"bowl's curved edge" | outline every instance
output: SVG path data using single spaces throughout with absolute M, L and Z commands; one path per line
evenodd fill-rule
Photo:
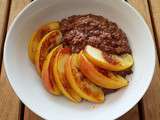
M 10 85 L 12 90 L 13 90 L 13 91 L 25 106 L 26 106 L 36 114 L 40 116 L 44 119 L 47 119 L 46 116 L 45 116 L 39 112 L 33 109 L 32 108 L 30 105 L 28 105 L 26 101 L 22 99 L 22 98 L 18 93 L 15 86 L 11 81 L 10 79 L 11 79 L 9 76 L 9 74 L 7 70 L 6 56 L 4 55 L 6 55 L 7 43 L 9 35 L 13 27 L 17 20 L 18 18 L 19 20 L 19 18 L 24 11 L 26 11 L 30 6 L 31 8 L 33 4 L 39 1 L 40 0 L 36 0 L 34 1 L 33 1 L 27 4 L 17 15 L 12 22 L 8 30 L 5 41 L 4 45 L 3 58 L 5 72 Z
M 33 4 L 41 0 L 36 0 L 30 3 L 16 16 L 8 30 L 4 46 L 4 52 L 3 56 L 4 62 L 4 66 L 6 73 L 8 79 L 11 86 L 13 90 L 17 95 L 20 100 L 31 110 L 35 113 L 42 117 L 42 118 L 47 119 L 47 116 L 46 116 L 38 111 L 34 109 L 32 109 L 32 106 L 27 103 L 28 102 L 24 100 L 20 95 L 14 84 L 10 79 L 11 79 L 7 70 L 7 66 L 8 66 L 6 61 L 6 57 L 7 41 L 9 40 L 8 38 L 13 27 L 16 22 L 24 11 L 26 11 L 28 8 L 33 6 Z M 156 62 L 156 52 L 154 40 L 150 30 L 147 24 L 144 19 L 136 9 L 129 4 L 123 0 L 119 1 L 116 1 L 127 6 L 134 11 L 139 18 L 144 24 L 146 26 L 147 30 L 150 34 L 150 36 L 152 40 L 152 44 L 154 48 L 154 55 L 153 62 L 154 60 L 154 65 L 151 71 L 152 71 L 150 78 L 147 78 L 151 80 L 150 81 L 147 85 L 145 89 L 141 94 L 141 95 L 138 96 L 136 101 L 134 104 L 130 104 L 130 106 L 128 106 L 128 109 L 124 109 L 123 111 L 119 112 L 119 114 L 115 114 L 118 116 L 114 116 L 113 119 L 116 119 L 123 115 L 127 112 L 134 106 L 136 105 L 146 92 L 149 87 L 154 74 Z
M 153 59 L 154 63 L 152 70 L 151 69 L 152 73 L 150 74 L 152 74 L 149 79 L 150 79 L 150 81 L 143 92 L 142 91 L 141 96 L 140 94 L 138 99 L 137 97 L 137 103 L 136 101 L 133 105 L 132 103 L 132 106 L 128 107 L 130 109 L 126 110 L 123 110 L 126 112 L 121 112 L 121 114 L 115 118 L 113 119 L 116 119 L 120 117 L 126 113 L 130 111 L 128 110 L 130 110 L 140 101 L 147 91 L 150 86 L 151 82 L 153 78 L 153 76 L 155 72 L 156 68 L 155 70 L 156 62 L 156 48 L 153 36 L 150 29 L 148 25 L 144 19 L 138 11 L 131 5 L 127 2 L 123 0 L 122 2 L 132 9 L 136 14 L 139 18 L 144 24 L 146 26 L 147 30 L 150 34 L 150 36 L 152 40 L 153 49 L 154 55 Z

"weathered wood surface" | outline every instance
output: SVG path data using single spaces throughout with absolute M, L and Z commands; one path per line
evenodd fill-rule
M 3 61 L 2 63 L 3 43 L 4 43 L 7 29 L 15 17 L 31 0 L 11 0 L 0 0 L 0 51 L 0 63 L 2 64 L 1 68 L 0 81 L 0 120 L 16 120 L 20 119 L 29 120 L 44 120 L 31 111 L 26 107 L 25 106 L 24 111 L 20 109 L 22 104 L 19 100 L 11 88 L 7 79 L 4 68 Z M 138 105 L 137 105 L 119 119 L 120 120 L 138 120 L 142 119 L 149 120 L 159 120 L 160 118 L 160 93 L 159 95 L 160 89 L 160 71 L 158 59 L 157 60 L 155 73 L 153 79 L 153 80 L 149 89 L 139 104 L 139 108 Z M 160 0 L 128 0 L 129 4 L 130 4 L 136 8 L 141 14 L 142 15 L 149 26 L 153 34 L 157 48 L 157 51 L 160 51 Z
M 157 60 L 156 64 L 155 73 L 152 82 L 147 92 L 143 98 L 141 104 L 142 104 L 141 107 L 143 108 L 141 108 L 142 118 L 144 118 L 146 120 L 159 120 L 160 118 L 160 93 L 159 95 L 160 89 L 160 69 L 158 59 Z M 159 14 L 160 15 L 160 4 L 158 4 L 158 0 L 150 0 L 150 2 L 149 2 L 146 0 L 129 0 L 129 4 L 130 2 L 142 15 L 149 26 L 151 30 L 152 34 L 153 33 L 154 38 L 159 38 L 155 36 L 154 30 L 155 32 L 155 27 L 151 25 L 156 24 L 155 26 L 157 26 L 159 25 L 157 17 Z M 157 22 L 158 23 L 153 23 L 151 19 L 151 18 L 154 13 L 154 21 L 156 18 Z M 160 30 L 158 34 L 158 31 L 156 34 L 158 37 L 158 35 L 160 36 Z M 155 39 L 155 42 L 156 44 L 158 39 L 156 39 Z M 159 48 L 156 49 L 159 50 Z M 151 11 L 149 10 L 152 9 Z M 159 20 L 160 22 L 160 17 Z M 157 30 L 159 29 L 158 27 Z M 152 6 L 151 4 L 152 2 Z M 155 15 L 157 14 L 157 16 Z M 158 12 L 159 10 L 159 13 Z M 160 38 L 159 39 L 160 40 Z
M 0 76 L 0 120 L 16 120 L 20 119 L 21 113 L 21 103 L 18 98 L 13 91 L 10 85 L 8 79 L 7 81 L 7 76 L 6 76 L 3 63 L 0 64 L 2 64 Z M 29 3 L 29 0 L 12 0 L 12 2 L 9 0 L 0 0 L 0 35 L 0 48 L 4 46 L 3 45 L 5 38 L 6 31 L 4 30 L 7 30 L 7 25 L 9 28 L 9 25 L 13 20 L 16 15 Z M 9 19 L 8 21 L 8 17 L 9 15 Z M 9 13 L 8 11 L 9 9 Z M 1 50 L 2 52 L 2 49 Z
M 156 44 L 159 58 L 160 60 L 160 0 L 148 0 L 148 2 L 150 7 L 152 22 L 154 30 L 154 34 L 156 39 Z

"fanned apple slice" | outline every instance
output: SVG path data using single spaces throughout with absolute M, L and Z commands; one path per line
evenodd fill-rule
M 53 68 L 55 79 L 56 83 L 58 87 L 64 95 L 65 96 L 69 99 L 73 101 L 74 102 L 80 102 L 81 100 L 80 96 L 73 90 L 68 81 L 66 78 L 65 73 L 65 64 L 70 55 L 70 49 L 68 48 L 63 48 L 61 49 L 60 49 L 55 58 Z
M 58 30 L 60 27 L 59 22 L 55 21 L 48 23 L 40 27 L 32 36 L 31 40 L 29 42 L 28 51 L 29 57 L 34 64 L 35 62 L 35 53 L 38 45 L 42 38 L 48 33 L 54 30 Z
M 54 95 L 60 95 L 60 91 L 55 82 L 55 78 L 53 74 L 53 65 L 54 59 L 58 51 L 62 46 L 60 45 L 55 48 L 53 49 L 52 50 L 47 56 L 44 62 L 42 69 L 42 73 L 41 75 L 43 82 L 44 87 L 46 88 L 48 92 Z
M 85 56 L 95 65 L 99 67 L 107 70 L 116 71 L 121 71 L 126 69 L 132 66 L 133 64 L 133 59 L 131 55 L 129 54 L 125 54 L 118 56 L 119 55 L 107 54 L 104 55 L 102 51 L 96 48 L 89 45 L 87 45 L 84 52 Z
M 101 88 L 98 87 L 89 81 L 87 78 L 83 77 L 82 73 L 79 71 L 78 54 L 72 54 L 72 56 L 70 56 L 65 65 L 65 72 L 67 79 L 70 83 L 71 87 L 76 91 L 79 96 L 91 102 L 101 103 L 104 102 L 104 94 Z
M 80 69 L 83 74 L 91 81 L 97 85 L 108 89 L 116 89 L 124 87 L 128 85 L 128 81 L 125 79 L 117 75 L 115 75 L 110 72 L 109 71 L 107 76 L 106 76 L 99 72 L 94 66 L 85 56 L 82 52 L 79 55 Z
M 49 52 L 55 47 L 61 43 L 61 40 L 62 36 L 60 31 L 56 30 L 54 31 L 52 31 L 45 35 L 38 45 L 35 56 L 35 62 L 38 73 L 41 73 L 43 64 L 44 61 Z

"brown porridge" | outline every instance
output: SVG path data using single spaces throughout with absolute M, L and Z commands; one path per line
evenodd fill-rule
M 86 14 L 88 15 L 74 15 L 62 20 L 61 21 L 60 23 L 62 35 L 63 35 L 63 44 L 66 48 L 67 47 L 71 48 L 72 52 L 80 52 L 80 50 L 84 49 L 87 44 L 91 45 L 102 50 L 104 52 L 118 54 L 131 53 L 131 51 L 126 34 L 123 31 L 123 30 L 118 27 L 116 23 L 112 22 L 105 18 L 104 17 L 91 14 Z

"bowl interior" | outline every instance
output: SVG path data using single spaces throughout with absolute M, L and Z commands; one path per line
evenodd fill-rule
M 130 6 L 126 3 L 120 0 L 119 1 L 109 0 L 94 0 L 90 1 L 82 0 L 37 0 L 30 5 L 26 8 L 21 13 L 16 19 L 12 25 L 7 35 L 7 39 L 5 45 L 4 61 L 7 75 L 12 86 L 16 93 L 23 102 L 32 110 L 44 118 L 48 119 L 65 120 L 68 116 L 70 120 L 74 120 L 76 117 L 76 120 L 88 120 L 89 117 L 93 120 L 97 120 L 114 119 L 120 116 L 126 112 L 138 102 L 145 92 L 149 85 L 153 74 L 155 61 L 155 53 L 154 46 L 151 34 L 147 26 L 143 20 L 137 12 Z M 85 101 L 79 104 L 75 104 L 63 97 L 57 97 L 53 96 L 46 92 L 36 71 L 34 67 L 30 61 L 27 52 L 28 42 L 33 32 L 41 25 L 50 21 L 57 20 L 61 20 L 61 19 L 71 15 L 86 14 L 90 13 L 104 16 L 110 20 L 115 22 L 125 31 L 127 35 L 133 52 L 134 62 L 135 63 L 133 73 L 129 78 L 129 86 L 118 91 L 112 94 L 106 95 L 106 100 L 104 104 L 96 105 L 86 102 Z

